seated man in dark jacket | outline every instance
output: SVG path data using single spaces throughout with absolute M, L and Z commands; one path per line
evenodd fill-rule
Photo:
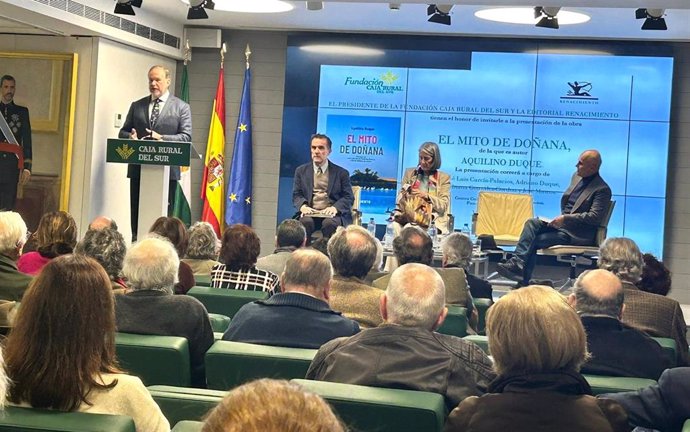
M 334 382 L 434 392 L 443 395 L 449 408 L 454 407 L 466 397 L 480 395 L 485 392 L 490 381 L 496 377 L 490 360 L 478 346 L 457 337 L 434 332 L 443 322 L 447 314 L 445 303 L 445 285 L 437 272 L 424 264 L 405 264 L 394 271 L 380 305 L 381 313 L 385 323 L 376 328 L 367 329 L 352 337 L 335 339 L 321 347 L 313 360 L 307 373 L 307 378 Z
M 127 253 L 123 265 L 123 273 L 132 292 L 115 297 L 116 324 L 118 332 L 183 337 L 188 340 L 192 370 L 192 382 L 194 386 L 205 387 L 204 362 L 205 353 L 214 341 L 213 333 L 207 311 L 197 299 L 184 295 L 173 295 L 174 286 L 177 281 L 179 259 L 176 250 L 170 242 L 157 238 L 147 238 L 131 247 Z
M 575 283 L 574 292 L 569 297 L 569 301 L 579 314 L 587 333 L 588 349 L 592 357 L 582 368 L 581 372 L 585 374 L 638 377 L 657 380 L 663 371 L 669 366 L 669 362 L 658 343 L 641 331 L 625 325 L 620 320 L 624 310 L 624 293 L 621 281 L 612 273 L 606 270 L 597 269 L 583 273 Z
M 337 337 L 354 335 L 360 329 L 356 322 L 343 316 L 329 307 L 329 293 L 332 275 L 331 264 L 327 257 L 320 252 L 309 249 L 299 249 L 292 253 L 286 263 L 280 282 L 283 292 L 274 295 L 268 299 L 246 304 L 237 312 L 222 340 L 299 348 L 318 348 L 323 344 Z

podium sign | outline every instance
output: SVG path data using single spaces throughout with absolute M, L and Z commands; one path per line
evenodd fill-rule
M 187 142 L 158 141 L 152 140 L 111 139 L 107 139 L 106 161 L 113 163 L 121 163 L 147 165 L 186 166 L 190 166 L 190 159 L 191 143 Z

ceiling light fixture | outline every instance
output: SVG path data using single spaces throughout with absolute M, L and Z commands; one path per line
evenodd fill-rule
M 560 28 L 559 27 L 558 17 L 557 16 L 561 8 L 559 7 L 545 7 L 539 6 L 534 8 L 534 18 L 539 20 L 534 26 L 538 27 L 556 29 Z
M 293 5 L 285 1 L 279 0 L 206 0 L 207 6 L 203 7 L 206 9 L 213 9 L 216 11 L 221 11 L 247 13 L 273 13 L 286 12 L 295 9 Z M 182 0 L 180 1 L 190 6 L 190 0 Z M 198 0 L 191 0 L 194 3 L 198 3 Z M 209 3 L 213 4 L 213 8 L 208 6 Z M 307 3 L 322 3 L 320 2 L 310 2 Z
M 140 8 L 142 4 L 142 0 L 116 0 L 117 2 L 114 11 L 115 14 L 132 15 L 136 15 L 132 6 Z
M 389 8 L 390 10 L 399 11 L 401 7 L 401 3 L 389 3 Z
M 442 5 L 430 4 L 427 9 L 428 21 L 434 23 L 446 25 L 450 25 L 451 23 L 450 11 L 451 11 L 454 5 Z
M 384 50 L 373 48 L 352 45 L 330 44 L 316 44 L 312 45 L 305 45 L 300 47 L 299 49 L 306 52 L 337 56 L 339 55 L 360 56 L 383 56 L 386 54 Z
M 521 7 L 519 8 L 493 8 L 478 10 L 474 15 L 478 18 L 486 20 L 505 23 L 531 25 L 535 25 L 539 22 L 539 17 L 535 18 L 534 8 Z M 578 24 L 584 23 L 590 20 L 589 16 L 583 13 L 561 9 L 558 13 L 558 21 L 560 26 Z
M 665 13 L 665 9 L 650 9 L 640 8 L 635 11 L 636 19 L 646 19 L 641 28 L 643 30 L 667 30 L 667 26 L 664 18 L 663 17 Z
M 208 15 L 205 10 L 205 5 L 206 7 L 207 0 L 190 0 L 189 5 L 190 6 L 188 11 L 187 18 L 188 20 L 197 19 L 208 19 Z
M 313 11 L 322 10 L 323 8 L 323 2 L 321 1 L 306 1 L 306 4 L 307 10 Z

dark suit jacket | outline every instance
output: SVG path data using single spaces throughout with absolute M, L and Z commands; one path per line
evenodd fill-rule
M 561 201 L 561 212 L 565 218 L 563 227 L 561 229 L 569 234 L 572 240 L 570 244 L 577 245 L 591 245 L 595 243 L 595 239 L 598 228 L 606 215 L 610 204 L 612 193 L 610 188 L 606 182 L 597 174 L 582 192 L 573 206 L 569 214 L 564 213 L 564 209 L 573 190 L 582 178 L 574 174 L 570 185 L 563 195 Z
M 154 130 L 162 135 L 164 141 L 192 142 L 192 129 L 191 110 L 188 104 L 170 93 L 162 109 Z M 150 95 L 132 103 L 128 112 L 125 122 L 119 132 L 119 138 L 129 138 L 131 129 L 136 129 L 139 138 L 149 135 L 145 129 L 151 129 L 149 121 L 149 104 L 151 100 Z M 128 165 L 128 178 L 140 178 L 140 165 Z M 179 167 L 170 166 L 170 180 L 179 180 L 180 176 Z
M 354 195 L 351 186 L 349 172 L 345 169 L 328 160 L 328 197 L 334 207 L 338 210 L 338 214 L 342 219 L 345 226 L 352 223 L 351 209 L 354 201 Z M 293 205 L 298 211 L 303 204 L 312 205 L 314 177 L 313 161 L 298 167 L 295 172 L 293 188 Z

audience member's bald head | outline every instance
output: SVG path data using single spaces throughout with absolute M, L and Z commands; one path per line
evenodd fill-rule
M 433 244 L 431 239 L 425 231 L 418 227 L 409 225 L 404 228 L 399 235 L 393 241 L 393 245 L 394 253 L 400 265 L 411 263 L 418 263 L 427 265 L 431 265 L 433 258 Z
M 392 274 L 386 291 L 382 299 L 381 310 L 382 316 L 387 322 L 407 327 L 417 327 L 432 330 L 440 326 L 447 312 L 445 305 L 445 285 L 439 274 L 432 268 L 426 265 L 414 263 L 409 263 L 398 267 Z
M 361 226 L 351 225 L 346 228 L 338 230 L 329 240 L 327 249 L 334 269 L 337 274 L 344 277 L 351 277 L 364 278 L 371 268 L 376 258 L 377 246 L 373 235 Z
M 286 263 L 284 272 L 281 276 L 281 288 L 283 292 L 304 292 L 320 298 L 328 299 L 328 293 L 332 276 L 332 271 L 331 264 L 327 256 L 320 252 L 312 249 L 298 249 L 290 255 Z
M 580 314 L 609 316 L 618 318 L 622 315 L 624 299 L 624 293 L 621 281 L 616 275 L 606 270 L 599 269 L 585 272 L 576 280 L 573 292 L 570 297 L 571 303 Z
M 113 219 L 106 216 L 98 216 L 89 224 L 88 229 L 91 230 L 112 229 L 117 231 L 118 227 L 116 223 Z

